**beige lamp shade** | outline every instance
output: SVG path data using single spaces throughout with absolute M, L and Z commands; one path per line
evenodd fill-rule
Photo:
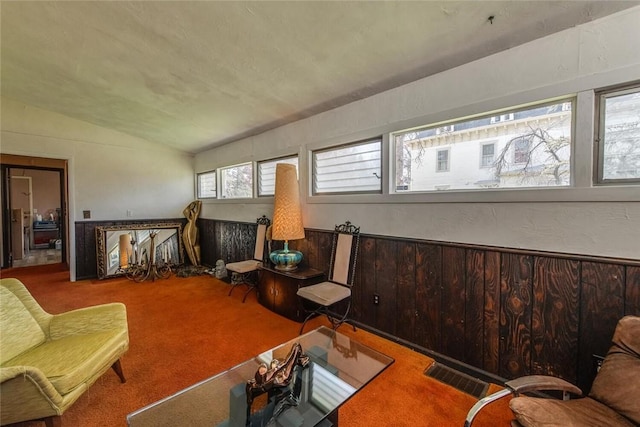
M 305 235 L 302 218 L 299 196 L 299 188 L 296 169 L 296 165 L 280 163 L 276 165 L 276 169 L 274 211 L 272 226 L 272 240 L 292 240 L 303 239 Z
M 132 252 L 131 235 L 129 234 L 121 234 L 119 237 L 119 253 L 120 267 L 124 268 L 127 267 L 130 261 L 130 257 Z

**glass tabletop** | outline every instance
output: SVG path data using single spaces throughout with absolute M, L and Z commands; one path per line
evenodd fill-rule
M 127 416 L 128 427 L 196 426 L 245 427 L 271 426 L 294 427 L 337 424 L 337 409 L 395 360 L 329 328 L 320 327 L 257 356 L 234 367 L 136 411 Z M 257 388 L 247 388 L 248 381 L 254 378 L 262 363 L 269 367 L 274 359 L 284 364 L 298 342 L 304 356 L 308 356 L 308 363 L 298 365 L 292 372 L 286 385 L 274 386 L 263 392 L 255 392 Z M 247 399 L 248 392 L 251 398 Z

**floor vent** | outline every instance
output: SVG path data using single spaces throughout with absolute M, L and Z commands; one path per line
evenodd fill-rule
M 438 363 L 434 362 L 430 367 L 425 370 L 425 375 L 426 375 L 475 397 L 478 399 L 485 397 L 489 384 L 464 373 L 460 372 Z

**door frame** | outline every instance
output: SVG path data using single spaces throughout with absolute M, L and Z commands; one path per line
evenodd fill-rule
M 69 269 L 69 247 L 70 243 L 69 222 L 69 214 L 68 210 L 69 202 L 68 179 L 68 161 L 63 159 L 56 159 L 24 156 L 4 154 L 0 154 L 0 173 L 2 181 L 2 196 L 0 199 L 2 207 L 2 226 L 3 230 L 2 237 L 2 268 L 7 268 L 12 266 L 11 241 L 11 222 L 10 183 L 9 170 L 13 168 L 44 170 L 59 172 L 60 198 L 61 205 L 60 234 L 62 237 L 61 260 L 67 269 Z

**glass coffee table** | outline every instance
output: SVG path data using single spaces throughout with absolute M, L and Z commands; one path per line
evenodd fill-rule
M 320 327 L 257 356 L 228 370 L 189 387 L 173 395 L 147 406 L 128 415 L 127 422 L 129 427 L 143 427 L 182 426 L 257 427 L 266 426 L 281 427 L 336 426 L 338 422 L 338 408 L 395 361 L 391 358 L 327 327 Z M 296 366 L 287 387 L 273 387 L 269 391 L 254 397 L 249 405 L 247 397 L 247 381 L 253 379 L 260 365 L 264 363 L 269 367 L 272 360 L 284 361 L 295 343 L 300 344 L 305 355 L 309 357 L 306 366 Z

